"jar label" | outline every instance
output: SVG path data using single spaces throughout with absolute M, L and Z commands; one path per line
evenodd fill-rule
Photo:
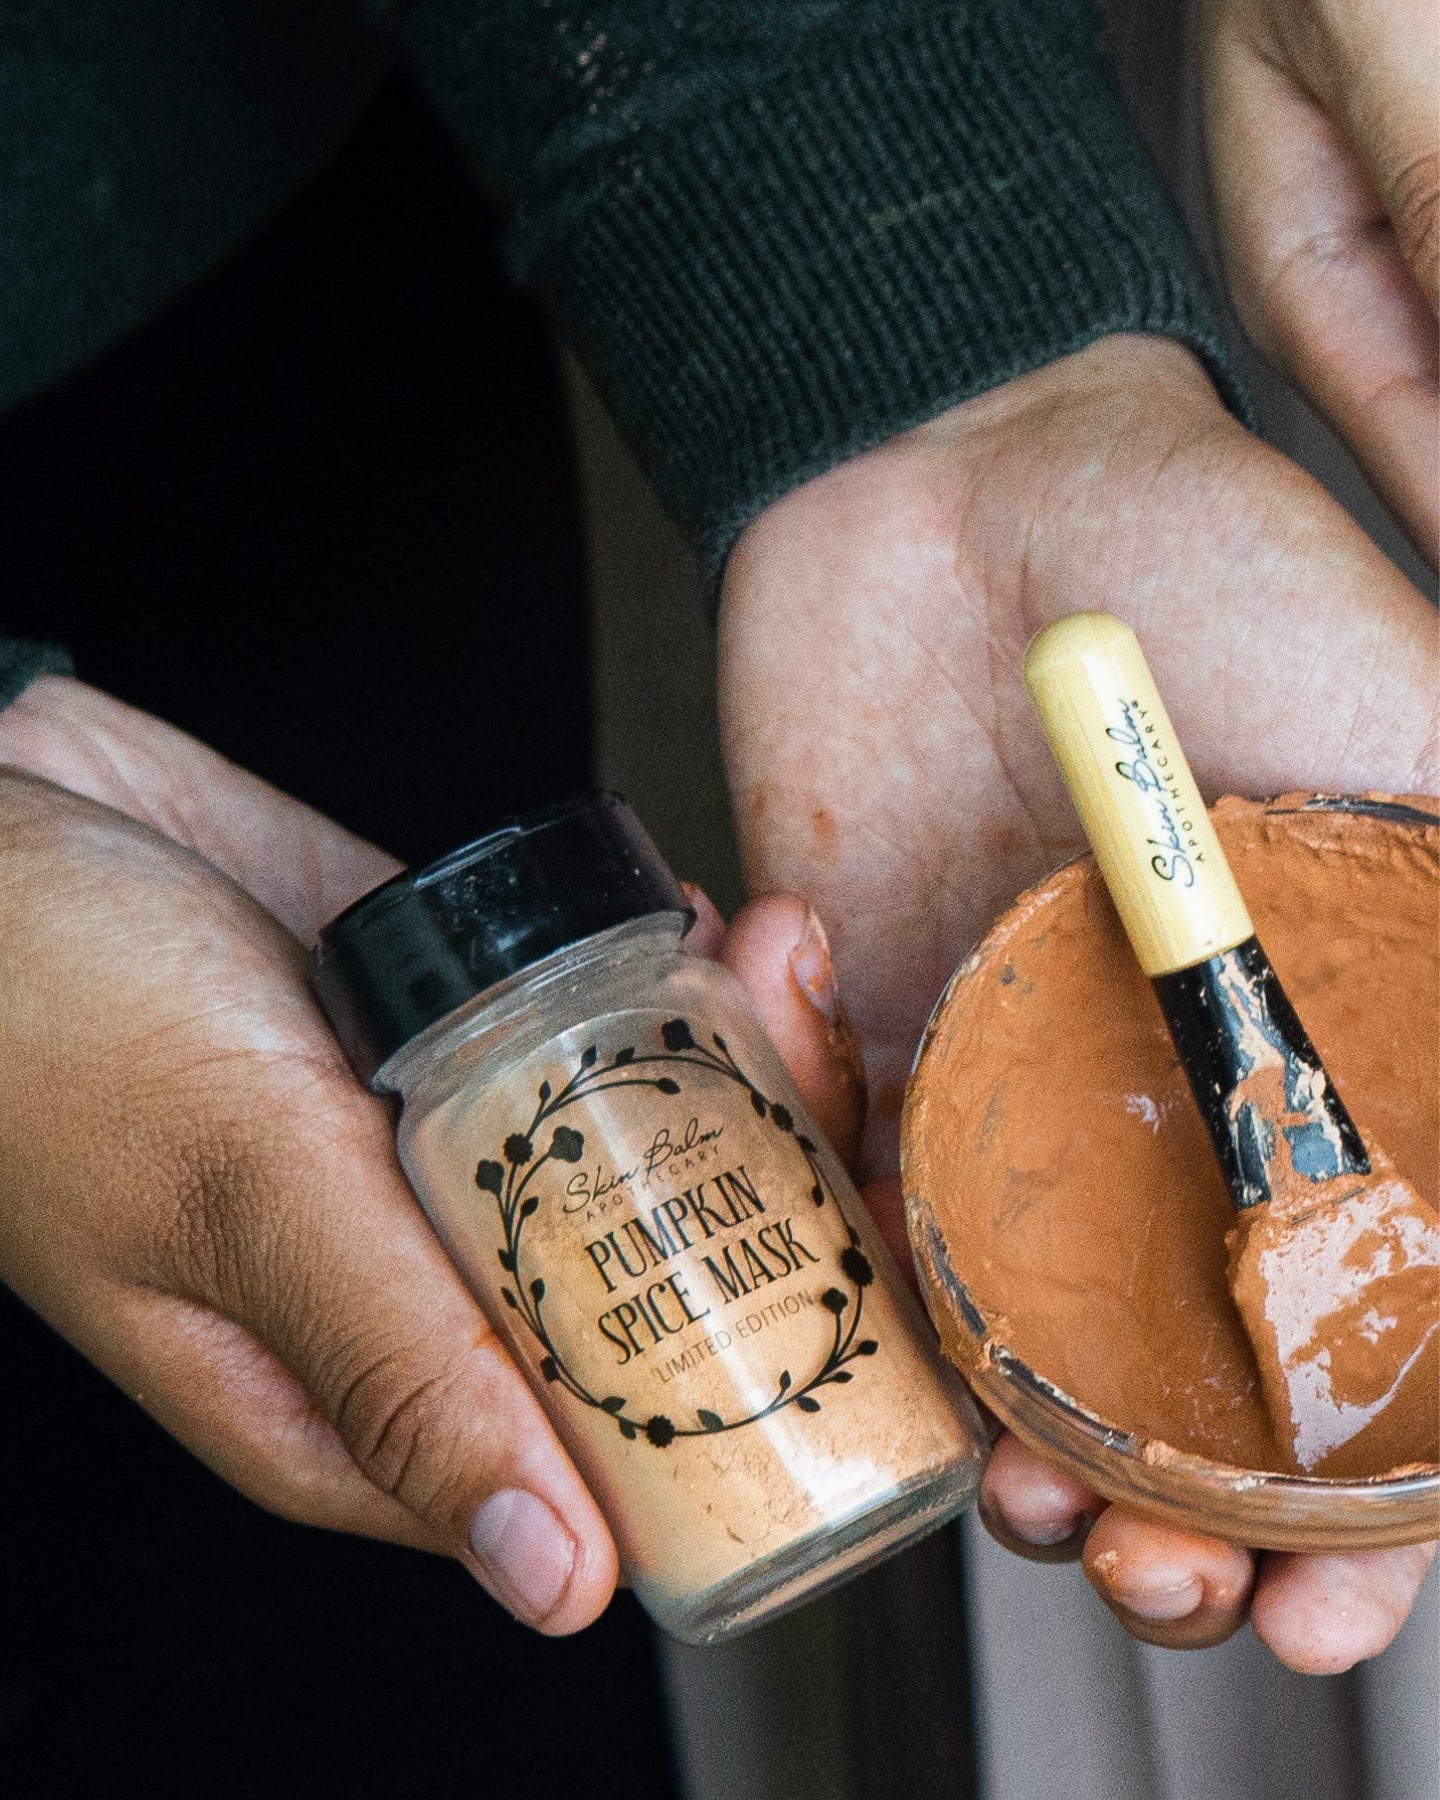
M 469 1119 L 487 1135 L 472 1178 L 485 1204 L 480 1226 L 500 1267 L 498 1290 L 514 1344 L 547 1383 L 627 1440 L 663 1450 L 680 1440 L 733 1433 L 788 1410 L 818 1414 L 833 1390 L 860 1377 L 879 1347 L 867 1310 L 892 1313 L 848 1205 L 857 1205 L 833 1157 L 788 1105 L 767 1095 L 718 1033 L 703 1034 L 684 1019 L 631 1013 L 604 1022 L 624 1033 L 606 1045 L 593 1025 L 560 1038 L 487 1095 Z M 514 1102 L 514 1115 L 503 1120 L 496 1109 Z

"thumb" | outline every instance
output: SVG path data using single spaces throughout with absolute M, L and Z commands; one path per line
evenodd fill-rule
M 720 950 L 721 959 L 746 983 L 754 1003 L 813 1117 L 849 1168 L 856 1167 L 866 1102 L 865 1074 L 858 1038 L 840 1002 L 827 936 L 815 911 L 797 897 L 774 894 L 750 902 L 735 918 Z M 914 1258 L 907 1238 L 900 1178 L 891 1172 L 869 1181 L 861 1192 L 865 1206 L 905 1278 L 915 1288 Z
M 749 902 L 733 919 L 719 952 L 720 960 L 742 980 L 758 1013 L 816 1123 L 849 1168 L 855 1167 L 866 1102 L 865 1072 L 858 1040 L 840 1001 L 827 935 L 816 912 L 801 898 L 774 893 Z
M 280 1109 L 271 1129 L 277 1155 L 252 1133 L 235 1132 L 229 1154 L 207 1153 L 193 1171 L 184 1230 L 176 1233 L 158 1285 L 240 1326 L 294 1378 L 369 1486 L 411 1516 L 411 1539 L 455 1556 L 517 1617 L 549 1634 L 569 1633 L 591 1622 L 609 1601 L 618 1563 L 606 1524 L 532 1393 L 419 1211 L 397 1162 L 387 1114 L 338 1069 L 313 1076 L 302 1110 L 318 1123 L 307 1131 Z M 206 1141 L 226 1135 L 212 1118 Z

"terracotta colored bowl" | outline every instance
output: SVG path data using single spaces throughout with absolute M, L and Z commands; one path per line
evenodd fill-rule
M 901 1128 L 908 1226 L 942 1344 L 984 1402 L 1023 1439 L 1106 1496 L 1151 1516 L 1256 1547 L 1315 1551 L 1380 1547 L 1440 1537 L 1440 1466 L 1419 1463 L 1362 1482 L 1279 1474 L 1242 1329 L 1227 1298 L 1224 1236 L 1234 1215 L 1157 1008 L 1122 934 L 1092 859 L 1081 859 L 1019 899 L 956 972 L 935 1010 L 915 1062 Z M 1360 1127 L 1388 1148 L 1404 1175 L 1436 1202 L 1440 1154 L 1440 833 L 1433 801 L 1287 796 L 1266 804 L 1224 800 L 1214 818 L 1268 952 Z M 1166 1205 L 1182 1174 L 1194 1204 Z

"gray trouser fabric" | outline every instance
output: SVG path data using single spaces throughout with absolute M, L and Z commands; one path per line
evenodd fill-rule
M 1026 1564 L 1001 1551 L 970 1518 L 963 1527 L 972 1700 L 953 1691 L 968 1659 L 953 1622 L 954 1602 L 937 1585 L 944 1563 L 925 1545 L 837 1595 L 721 1650 L 664 1649 L 684 1792 L 698 1800 L 968 1800 L 967 1714 L 973 1709 L 978 1800 L 1433 1800 L 1440 1787 L 1435 1700 L 1440 1687 L 1440 1587 L 1434 1570 L 1410 1621 L 1390 1651 L 1350 1675 L 1314 1680 L 1283 1670 L 1248 1631 L 1211 1652 L 1172 1653 L 1141 1646 L 1125 1635 L 1077 1570 Z

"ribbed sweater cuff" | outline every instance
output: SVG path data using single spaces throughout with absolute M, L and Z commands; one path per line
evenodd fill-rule
M 31 640 L 0 637 L 0 710 L 8 706 L 39 676 L 47 673 L 74 674 L 74 665 L 69 654 L 61 645 Z
M 1181 223 L 1127 120 L 1112 78 L 1090 36 L 1016 1 L 984 0 L 857 43 L 836 34 L 830 54 L 778 72 L 762 94 L 687 117 L 684 129 L 640 130 L 564 196 L 521 207 L 510 236 L 518 273 L 541 288 L 670 512 L 691 535 L 712 576 L 750 517 L 797 483 L 981 391 L 1115 331 L 1169 334 L 1200 354 L 1228 405 L 1249 417 Z

